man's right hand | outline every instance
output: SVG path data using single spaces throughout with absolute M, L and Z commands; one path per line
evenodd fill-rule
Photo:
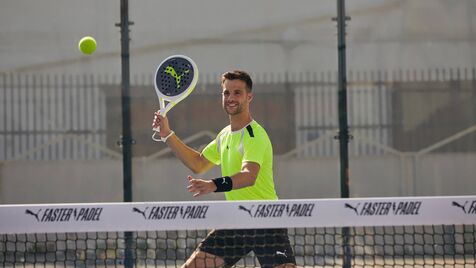
M 189 169 L 195 173 L 202 173 L 212 168 L 214 165 L 199 152 L 192 148 L 188 146 L 175 135 L 168 136 L 173 133 L 174 132 L 170 129 L 169 122 L 166 116 L 161 116 L 160 110 L 154 113 L 154 118 L 152 124 L 152 128 L 156 129 L 158 127 L 160 128 L 160 132 L 158 134 L 162 138 L 168 137 L 173 137 L 172 139 L 167 141 L 167 145 L 173 152 Z M 211 180 L 212 186 L 215 187 L 215 185 Z
M 160 114 L 160 110 L 159 110 L 154 113 L 154 117 L 152 125 L 153 130 L 154 129 L 158 127 L 160 128 L 159 136 L 161 137 L 165 137 L 170 134 L 171 130 L 170 128 L 168 119 Z

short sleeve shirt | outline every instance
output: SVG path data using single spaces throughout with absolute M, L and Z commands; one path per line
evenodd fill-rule
M 231 131 L 231 126 L 227 126 L 217 135 L 216 139 L 209 143 L 202 151 L 202 155 L 215 165 L 221 165 L 222 176 L 232 176 L 241 171 L 243 162 L 253 162 L 259 164 L 260 169 L 254 185 L 252 186 L 225 192 L 226 200 L 274 200 L 278 199 L 276 194 L 273 176 L 273 156 L 272 145 L 268 136 L 264 128 L 260 126 L 254 119 L 251 123 L 242 129 L 235 131 Z

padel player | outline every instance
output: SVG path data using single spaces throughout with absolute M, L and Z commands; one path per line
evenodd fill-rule
M 251 77 L 245 71 L 234 71 L 224 73 L 221 78 L 223 108 L 228 115 L 230 124 L 220 131 L 216 138 L 205 147 L 201 153 L 184 144 L 171 130 L 167 117 L 162 117 L 158 111 L 155 115 L 152 128 L 160 127 L 160 135 L 178 158 L 190 169 L 195 173 L 202 173 L 217 165 L 221 165 L 222 178 L 204 179 L 188 176 L 189 184 L 188 189 L 195 197 L 214 192 L 225 192 L 226 200 L 277 200 L 274 184 L 272 167 L 273 161 L 273 155 L 272 146 L 265 129 L 252 118 L 250 111 L 250 104 L 253 98 Z M 289 240 L 286 229 L 247 229 L 245 230 L 213 230 L 201 243 L 184 265 L 184 267 L 231 267 L 251 251 L 255 253 L 262 267 L 295 267 L 295 258 Z

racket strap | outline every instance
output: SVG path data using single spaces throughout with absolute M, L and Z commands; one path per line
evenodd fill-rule
M 172 129 L 171 132 L 165 137 L 160 137 L 160 140 L 165 143 L 171 136 L 175 134 L 175 133 Z

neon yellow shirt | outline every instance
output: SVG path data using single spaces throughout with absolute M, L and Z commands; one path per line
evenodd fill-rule
M 242 129 L 235 131 L 231 131 L 231 126 L 228 126 L 221 130 L 216 139 L 209 143 L 202 151 L 202 155 L 215 165 L 221 165 L 222 176 L 232 176 L 241 171 L 242 162 L 253 162 L 260 165 L 260 169 L 254 185 L 252 186 L 225 192 L 226 200 L 274 200 L 278 199 L 275 189 L 272 170 L 273 164 L 273 155 L 272 146 L 268 136 L 264 128 L 260 126 L 254 119 L 251 123 Z

